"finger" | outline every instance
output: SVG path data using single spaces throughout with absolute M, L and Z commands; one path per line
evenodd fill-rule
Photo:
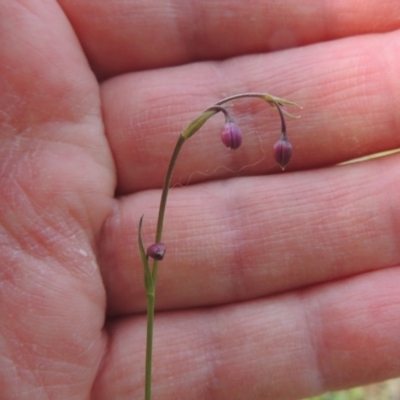
M 102 129 L 98 86 L 71 27 L 56 3 L 47 10 L 39 4 L 33 3 L 26 7 L 22 3 L 14 2 L 0 6 L 1 19 L 6 22 L 2 24 L 0 40 L 1 52 L 0 74 L 2 78 L 0 100 L 1 145 L 0 149 L 1 179 L 5 197 L 12 198 L 31 197 L 46 210 L 46 215 L 53 215 L 48 207 L 53 206 L 58 211 L 64 208 L 70 218 L 73 208 L 77 209 L 79 204 L 93 202 L 93 193 L 104 192 L 104 199 L 96 198 L 96 205 L 103 208 L 103 215 L 108 212 L 109 198 L 113 192 L 114 176 L 110 154 Z M 88 207 L 83 215 L 74 214 L 77 221 L 93 223 L 94 230 L 98 230 L 101 219 L 97 219 L 96 207 Z M 76 191 L 80 198 L 69 195 Z M 86 172 L 77 176 L 77 170 Z M 23 194 L 11 194 L 22 190 Z M 40 187 L 34 183 L 40 182 Z
M 157 305 L 159 309 L 184 308 L 207 306 L 251 299 L 389 266 L 400 264 L 399 228 L 400 216 L 398 206 L 400 156 L 393 156 L 387 158 L 364 163 L 281 176 L 235 179 L 172 190 L 169 195 L 163 239 L 167 249 L 165 258 L 160 264 L 157 291 Z M 103 277 L 108 294 L 109 313 L 115 315 L 145 310 L 143 274 L 137 244 L 137 228 L 140 215 L 144 214 L 144 241 L 149 246 L 154 240 L 157 213 L 160 191 L 151 191 L 125 198 L 104 226 L 100 243 L 102 251 L 99 255 Z
M 89 392 L 105 347 L 105 341 L 101 331 L 104 321 L 105 296 L 93 249 L 94 236 L 110 207 L 113 179 L 111 159 L 101 129 L 98 87 L 68 21 L 55 1 L 0 1 L 0 12 L 0 237 L 1 254 L 0 265 L 0 303 L 1 327 L 0 341 L 1 399 L 82 398 L 82 393 Z
M 220 59 L 250 53 L 257 53 L 313 43 L 357 34 L 385 32 L 399 28 L 399 5 L 397 0 L 386 1 L 384 6 L 379 2 L 372 0 L 357 2 L 349 2 L 345 0 L 331 2 L 310 0 L 306 2 L 290 1 L 281 2 L 265 1 L 254 1 L 250 3 L 239 1 L 164 2 L 159 0 L 130 2 L 120 1 L 116 2 L 102 1 L 95 2 L 85 1 L 74 2 L 63 0 L 61 4 L 68 16 L 97 74 L 104 77 L 130 71 L 181 64 L 193 61 L 209 59 Z
M 156 320 L 154 355 L 154 398 L 227 399 L 232 400 L 239 399 L 286 400 L 303 398 L 327 391 L 365 384 L 394 377 L 400 375 L 400 344 L 398 339 L 400 303 L 400 294 L 398 288 L 400 280 L 400 268 L 394 268 L 336 281 L 332 283 L 256 301 L 220 307 L 158 314 Z M 133 320 L 112 322 L 110 347 L 103 364 L 103 368 L 94 386 L 93 393 L 98 400 L 114 398 L 125 399 L 143 397 L 144 342 L 145 321 L 143 316 Z
M 124 193 L 162 186 L 169 159 L 179 134 L 191 120 L 218 100 L 231 94 L 249 91 L 257 92 L 264 91 L 298 102 L 305 108 L 300 111 L 301 120 L 287 120 L 289 137 L 294 147 L 294 153 L 288 169 L 295 170 L 325 166 L 400 146 L 400 117 L 397 111 L 400 103 L 400 84 L 398 78 L 400 71 L 400 31 L 391 34 L 360 37 L 263 56 L 246 57 L 217 64 L 207 63 L 129 75 L 114 79 L 103 85 L 102 94 L 106 130 L 117 166 L 119 192 Z M 185 184 L 232 176 L 235 170 L 242 175 L 264 174 L 281 170 L 272 159 L 272 148 L 280 133 L 279 115 L 261 100 L 245 99 L 234 103 L 230 111 L 244 134 L 242 146 L 234 152 L 225 148 L 218 138 L 223 121 L 222 116 L 215 116 L 192 138 L 185 143 L 174 174 L 173 184 Z

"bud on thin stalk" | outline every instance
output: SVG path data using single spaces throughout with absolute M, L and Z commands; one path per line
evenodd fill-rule
M 280 116 L 281 122 L 281 137 L 275 144 L 273 150 L 274 154 L 274 158 L 281 167 L 283 171 L 287 165 L 292 157 L 293 149 L 292 145 L 289 141 L 287 137 L 286 130 L 286 125 L 283 113 L 281 108 L 281 104 L 277 101 L 275 101 L 274 104 L 278 110 Z
M 229 148 L 230 149 L 235 150 L 239 148 L 242 142 L 242 134 L 238 126 L 231 120 L 230 122 L 226 122 L 223 127 L 221 131 L 221 140 L 225 146 Z
M 221 130 L 221 140 L 224 145 L 228 148 L 234 150 L 238 149 L 242 142 L 242 134 L 239 128 L 236 124 L 226 108 L 222 106 L 217 104 L 209 108 L 208 111 L 219 111 L 223 113 L 225 117 L 225 123 Z
M 287 136 L 282 134 L 281 138 L 276 142 L 273 148 L 274 156 L 275 161 L 281 166 L 282 170 L 284 170 L 291 158 L 293 150 L 292 145 L 289 141 L 287 137 Z

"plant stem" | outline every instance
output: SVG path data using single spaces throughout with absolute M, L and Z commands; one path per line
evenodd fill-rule
M 158 219 L 156 233 L 155 243 L 161 242 L 162 237 L 163 225 L 165 213 L 167 198 L 173 173 L 176 162 L 181 149 L 185 141 L 191 136 L 211 117 L 219 111 L 210 111 L 210 112 L 202 114 L 203 118 L 198 118 L 191 123 L 179 137 L 170 160 L 164 183 L 160 202 Z M 158 267 L 158 261 L 154 260 L 151 272 L 152 284 L 152 290 L 146 287 L 147 297 L 147 325 L 146 348 L 145 386 L 145 400 L 151 400 L 152 366 L 153 333 L 154 329 L 154 320 L 155 302 L 156 286 Z
M 267 102 L 273 107 L 277 107 L 283 121 L 282 109 L 278 106 L 284 104 L 298 106 L 294 103 L 265 93 L 243 93 L 241 94 L 233 95 L 223 99 L 218 102 L 213 106 L 206 110 L 198 117 L 192 121 L 180 135 L 173 151 L 164 182 L 161 197 L 156 232 L 155 243 L 160 243 L 162 238 L 162 233 L 168 193 L 173 173 L 179 153 L 185 141 L 195 134 L 204 124 L 210 118 L 222 110 L 222 104 L 238 99 L 247 97 L 260 98 Z M 143 244 L 141 241 L 141 235 L 139 232 L 139 240 L 145 272 L 145 279 L 147 298 L 147 326 L 146 349 L 145 386 L 145 400 L 151 400 L 152 368 L 152 356 L 153 342 L 154 320 L 156 286 L 158 267 L 158 261 L 154 259 L 151 271 L 144 256 Z M 287 116 L 294 117 L 286 112 L 285 112 Z
M 180 151 L 186 139 L 181 135 L 180 135 L 177 142 L 173 152 L 167 172 L 163 187 L 162 194 L 160 202 L 158 219 L 156 232 L 155 243 L 160 242 L 162 237 L 163 224 L 166 206 L 167 197 L 171 181 L 174 168 Z
M 154 318 L 155 293 L 152 295 L 148 293 L 147 296 L 147 326 L 146 349 L 146 356 L 145 379 L 145 400 L 151 400 L 152 378 L 152 360 L 153 340 Z

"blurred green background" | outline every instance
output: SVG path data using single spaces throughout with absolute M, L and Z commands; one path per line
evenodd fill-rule
M 318 396 L 307 399 L 308 400 L 400 400 L 400 378 L 379 383 L 367 386 L 355 388 L 348 390 L 328 393 Z

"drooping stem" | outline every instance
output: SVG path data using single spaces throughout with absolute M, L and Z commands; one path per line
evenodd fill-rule
M 160 204 L 157 225 L 155 241 L 156 243 L 161 241 L 167 198 L 172 176 L 179 153 L 185 141 L 196 133 L 201 128 L 204 123 L 214 115 L 222 110 L 220 106 L 231 101 L 243 98 L 260 98 L 268 102 L 272 106 L 278 108 L 281 118 L 282 123 L 284 124 L 284 120 L 281 108 L 279 104 L 297 105 L 296 103 L 264 93 L 243 93 L 227 97 L 221 100 L 203 112 L 199 117 L 192 121 L 179 137 L 172 155 L 168 168 L 164 182 Z M 289 114 L 289 116 L 294 117 Z
M 267 102 L 273 107 L 278 108 L 282 123 L 282 129 L 286 130 L 285 124 L 283 116 L 283 112 L 290 117 L 295 117 L 281 109 L 280 105 L 284 104 L 297 106 L 297 104 L 287 100 L 264 93 L 243 93 L 224 98 L 211 107 L 206 110 L 198 117 L 192 121 L 180 135 L 173 151 L 167 171 L 163 186 L 159 209 L 155 240 L 155 244 L 161 242 L 167 199 L 174 169 L 181 149 L 185 141 L 195 134 L 204 124 L 209 118 L 222 111 L 226 115 L 222 106 L 224 104 L 231 101 L 242 98 L 260 98 Z M 139 234 L 139 245 L 145 272 L 145 281 L 147 297 L 147 326 L 146 349 L 145 386 L 145 400 L 151 400 L 152 368 L 152 359 L 154 319 L 156 287 L 158 268 L 158 261 L 154 260 L 150 270 L 145 253 L 141 237 L 141 228 L 142 220 L 141 218 Z

